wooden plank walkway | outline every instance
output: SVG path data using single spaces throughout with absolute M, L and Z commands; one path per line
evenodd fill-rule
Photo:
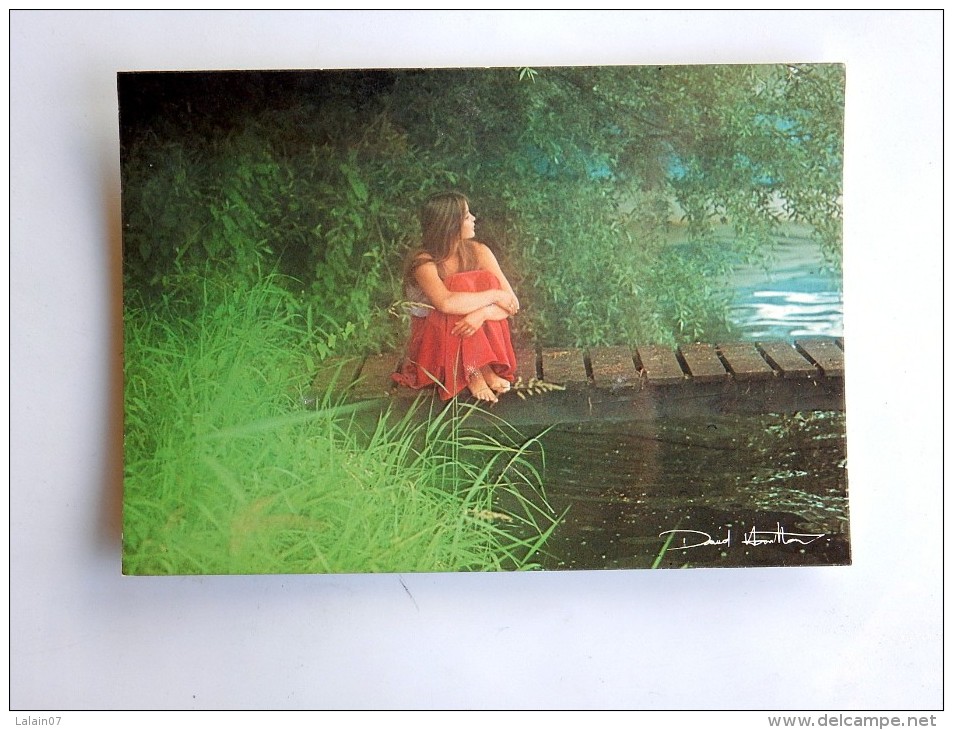
M 719 356 L 715 345 L 699 343 L 681 346 L 679 350 L 688 369 L 688 375 L 698 382 L 714 382 L 726 380 L 729 373 Z
M 787 378 L 810 377 L 818 374 L 818 369 L 809 360 L 805 359 L 793 345 L 783 342 L 759 344 L 759 349 L 769 364 L 783 377 Z
M 629 347 L 597 347 L 589 350 L 589 355 L 593 383 L 596 387 L 605 388 L 628 388 L 638 386 L 641 375 L 635 364 L 634 354 Z
M 773 377 L 775 372 L 771 365 L 765 360 L 762 354 L 753 343 L 729 343 L 719 345 L 718 348 L 732 376 L 739 380 L 759 380 Z
M 638 359 L 641 364 L 641 370 L 650 385 L 662 385 L 682 382 L 686 376 L 678 360 L 676 353 L 670 349 L 658 346 L 647 346 L 637 348 Z
M 705 407 L 726 410 L 789 410 L 843 407 L 844 341 L 807 339 L 793 342 L 759 342 L 693 343 L 674 348 L 656 346 L 543 349 L 517 348 L 517 376 L 525 385 L 537 379 L 566 389 L 548 394 L 551 400 L 584 405 L 594 414 L 594 405 L 637 403 L 657 414 L 663 400 L 681 404 L 706 403 Z M 350 398 L 362 400 L 394 396 L 409 400 L 417 396 L 418 391 L 396 386 L 390 376 L 400 367 L 400 357 L 395 353 L 327 362 L 314 379 L 313 392 L 320 395 L 332 381 L 336 389 L 347 389 Z
M 542 368 L 542 381 L 563 385 L 578 384 L 586 384 L 589 380 L 585 365 L 584 351 L 577 349 L 546 349 L 541 352 Z
M 844 371 L 844 358 L 843 351 L 835 342 L 823 341 L 807 341 L 797 343 L 797 349 L 806 356 L 819 367 L 825 376 L 832 377 L 843 377 Z

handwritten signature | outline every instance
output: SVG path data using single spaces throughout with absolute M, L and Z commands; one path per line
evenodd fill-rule
M 774 530 L 760 530 L 754 527 L 743 534 L 742 544 L 752 546 L 771 544 L 790 545 L 788 544 L 808 545 L 825 536 L 825 533 L 817 534 L 788 532 L 778 523 Z M 681 535 L 681 545 L 670 545 L 668 550 L 684 550 L 706 546 L 721 545 L 730 546 L 732 534 L 729 527 L 724 537 L 716 539 L 709 533 L 703 531 L 678 529 L 665 531 L 659 534 L 659 538 L 670 535 L 674 538 Z

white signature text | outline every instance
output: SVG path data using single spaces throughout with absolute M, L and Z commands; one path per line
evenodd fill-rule
M 760 530 L 755 527 L 745 532 L 741 540 L 742 545 L 757 546 L 772 544 L 787 545 L 793 544 L 800 545 L 808 545 L 825 536 L 825 534 L 803 533 L 789 532 L 778 523 L 774 529 L 768 530 Z M 732 535 L 731 529 L 727 527 L 725 536 L 712 537 L 710 533 L 697 530 L 675 529 L 662 532 L 659 537 L 672 536 L 673 542 L 680 537 L 682 544 L 671 544 L 668 549 L 673 550 L 684 550 L 706 546 L 723 546 L 727 547 L 731 545 Z

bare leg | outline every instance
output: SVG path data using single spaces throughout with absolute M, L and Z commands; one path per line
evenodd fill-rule
M 468 387 L 472 395 L 478 400 L 493 403 L 498 402 L 496 395 L 487 383 L 482 372 L 478 370 L 469 381 Z

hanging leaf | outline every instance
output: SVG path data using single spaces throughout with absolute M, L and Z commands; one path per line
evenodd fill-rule
M 363 182 L 357 175 L 353 168 L 347 164 L 341 164 L 340 169 L 347 179 L 358 201 L 362 203 L 366 202 L 368 198 L 368 191 L 366 186 Z

